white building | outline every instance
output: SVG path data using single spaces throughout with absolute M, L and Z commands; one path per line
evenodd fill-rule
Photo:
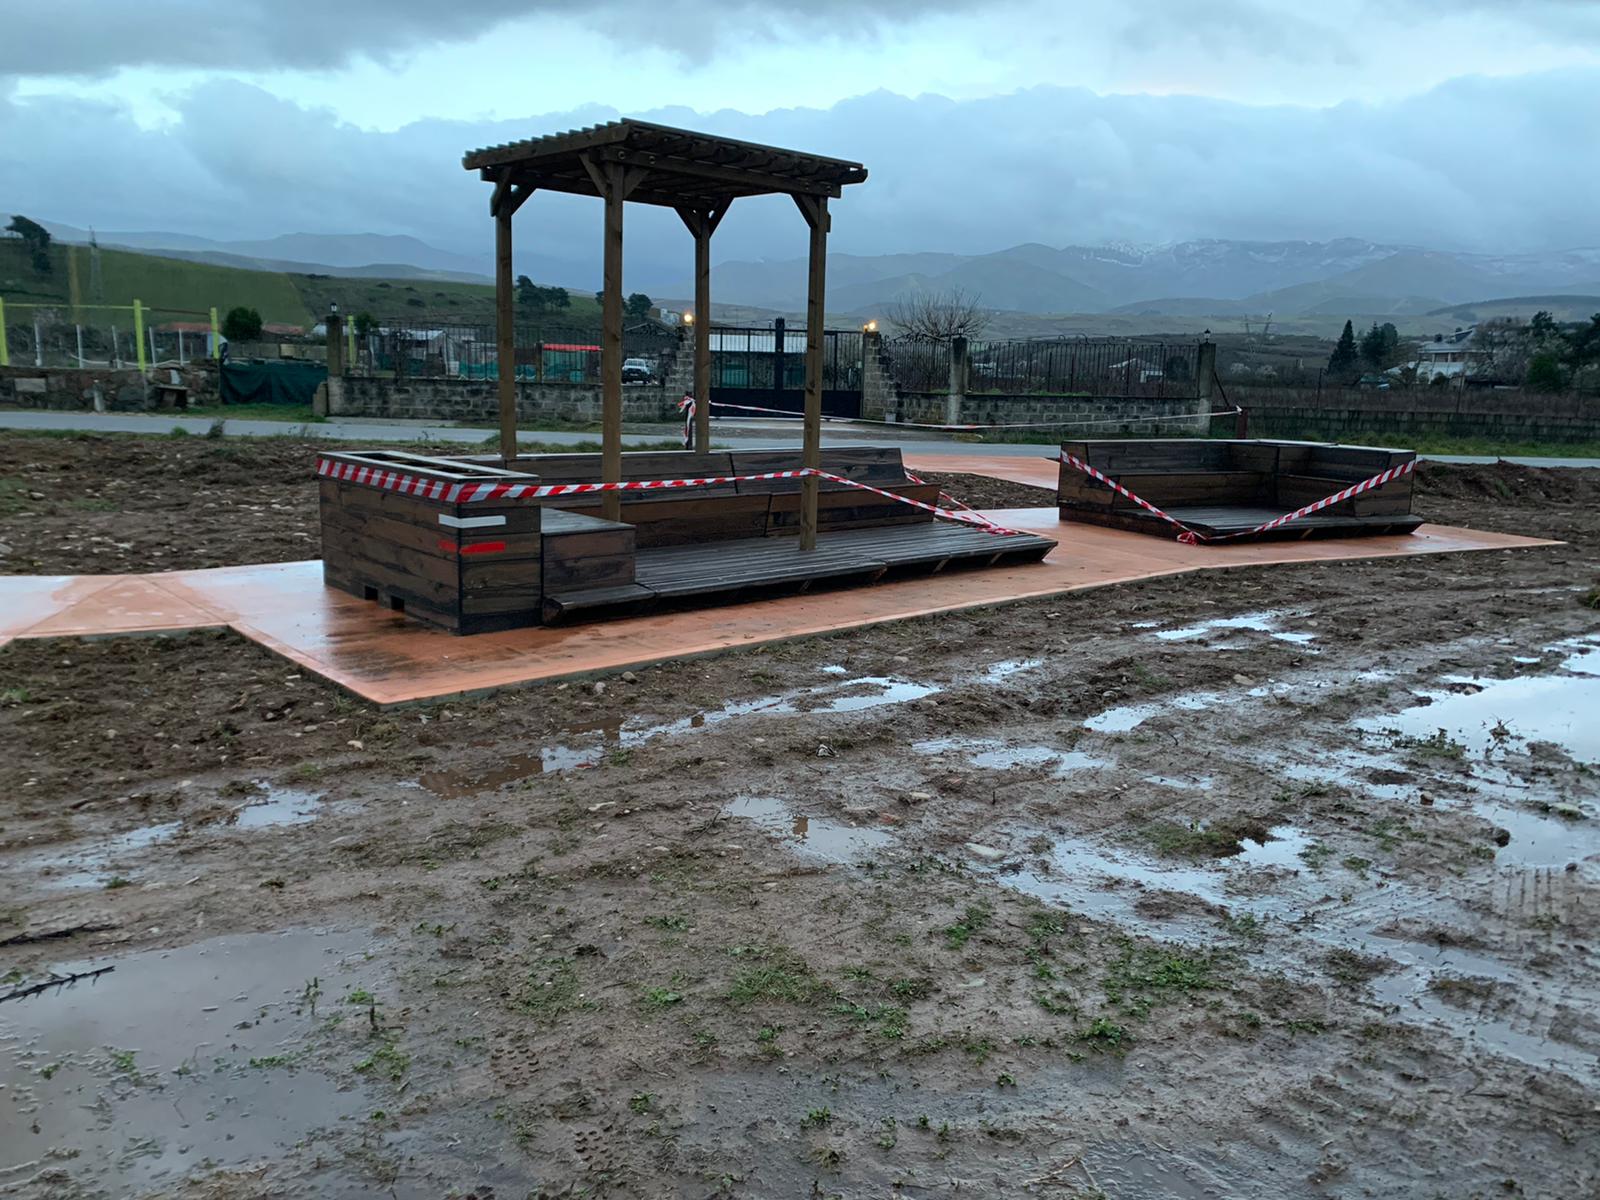
M 1436 378 L 1455 379 L 1469 374 L 1479 361 L 1481 354 L 1475 344 L 1476 326 L 1470 326 L 1447 335 L 1438 335 L 1433 341 L 1420 343 L 1415 359 L 1408 365 L 1414 368 L 1418 382 L 1430 383 Z

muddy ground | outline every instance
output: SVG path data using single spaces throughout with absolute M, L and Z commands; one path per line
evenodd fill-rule
M 14 644 L 0 651 L 0 998 L 65 977 L 115 969 L 0 1004 L 0 1196 L 1584 1197 L 1600 1192 L 1600 473 L 1426 467 L 1418 507 L 1431 518 L 1568 538 L 1569 545 L 1483 554 L 1225 572 L 933 618 L 470 701 L 378 711 L 225 634 Z M 192 550 L 164 543 L 202 459 L 157 472 L 143 450 L 98 460 L 98 533 L 145 570 Z M 0 539 L 48 566 L 69 570 L 82 549 L 29 541 L 7 518 Z M 209 500 L 220 508 L 264 507 L 278 486 Z M 257 548 L 236 532 L 205 552 L 240 562 Z M 167 497 L 168 534 L 129 496 Z
M 316 443 L 287 438 L 236 440 L 203 437 L 143 438 L 84 434 L 56 437 L 9 437 L 0 441 L 0 574 L 125 573 L 307 559 L 320 554 L 316 485 L 312 473 Z M 1004 480 L 936 473 L 926 477 L 973 508 L 1021 507 L 1055 503 L 1050 492 Z

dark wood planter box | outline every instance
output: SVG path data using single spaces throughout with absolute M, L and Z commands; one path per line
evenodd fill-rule
M 540 623 L 543 602 L 541 508 L 527 501 L 464 503 L 407 494 L 363 483 L 324 477 L 319 481 L 325 583 L 460 635 Z M 445 486 L 503 481 L 537 482 L 536 475 L 392 451 L 322 454 L 322 460 L 435 481 Z
M 1107 440 L 1064 442 L 1061 450 L 1083 461 L 1194 530 L 1210 535 L 1241 533 L 1415 459 L 1414 451 L 1293 441 L 1189 439 Z M 1410 532 L 1423 522 L 1411 513 L 1414 477 L 1407 472 L 1377 487 L 1256 537 L 1291 538 Z M 1165 536 L 1173 535 L 1174 527 L 1065 461 L 1060 466 L 1058 501 L 1062 518 Z

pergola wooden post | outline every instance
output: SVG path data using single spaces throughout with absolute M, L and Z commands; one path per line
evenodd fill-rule
M 695 241 L 695 271 L 693 381 L 695 403 L 694 448 L 699 453 L 708 453 L 710 449 L 710 397 L 711 335 L 710 250 L 711 237 L 727 210 L 729 200 L 725 199 L 714 208 L 702 209 L 679 207 L 677 211 Z
M 807 335 L 805 365 L 804 423 L 802 465 L 813 470 L 820 467 L 820 441 L 825 300 L 826 239 L 830 226 L 826 197 L 796 195 L 794 199 L 810 228 L 807 303 Z M 820 481 L 814 474 L 802 478 L 802 511 L 800 547 L 804 552 L 815 549 L 818 523 L 817 512 Z
M 497 179 L 490 206 L 495 222 L 497 393 L 499 413 L 499 436 L 502 465 L 509 468 L 517 456 L 516 413 L 516 372 L 513 312 L 512 221 L 515 212 L 532 192 L 532 187 L 513 185 L 506 175 Z
M 820 466 L 823 323 L 828 199 L 840 197 L 842 186 L 862 182 L 868 174 L 861 164 L 625 119 L 585 129 L 481 149 L 464 155 L 463 165 L 495 185 L 497 324 L 501 450 L 507 465 L 515 459 L 515 350 L 512 326 L 511 214 L 535 188 L 600 197 L 605 203 L 601 359 L 602 395 L 602 482 L 621 482 L 623 205 L 629 199 L 676 209 L 696 239 L 696 287 L 695 378 L 697 450 L 710 449 L 710 238 L 729 204 L 742 195 L 789 194 L 811 226 L 803 465 Z M 818 479 L 802 479 L 802 551 L 816 545 Z M 620 495 L 605 492 L 603 510 L 608 519 L 620 519 Z

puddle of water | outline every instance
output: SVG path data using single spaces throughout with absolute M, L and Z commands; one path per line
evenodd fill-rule
M 1368 732 L 1396 731 L 1411 738 L 1424 739 L 1436 736 L 1440 730 L 1478 756 L 1504 750 L 1509 742 L 1543 741 L 1558 745 L 1577 761 L 1592 762 L 1600 757 L 1600 675 L 1572 674 L 1472 680 L 1481 690 L 1470 692 L 1424 692 L 1431 702 L 1390 715 L 1363 719 L 1356 724 Z
M 456 799 L 545 773 L 595 765 L 604 748 L 602 744 L 583 748 L 575 748 L 561 745 L 544 748 L 538 751 L 509 757 L 493 768 L 473 773 L 447 770 L 424 772 L 416 783 L 442 799 Z
M 801 708 L 792 703 L 787 703 L 768 711 L 785 712 L 803 711 L 817 713 L 832 713 L 855 712 L 887 705 L 907 703 L 933 695 L 940 690 L 937 686 L 925 685 L 887 677 L 864 677 L 849 682 L 848 687 L 866 689 L 858 694 L 836 696 L 819 704 L 809 705 Z
M 189 1171 L 278 1158 L 317 1131 L 372 1110 L 363 1092 L 294 1062 L 317 1028 L 317 1019 L 301 1009 L 302 991 L 314 976 L 329 1010 L 353 986 L 374 987 L 376 971 L 360 954 L 365 941 L 346 934 L 299 931 L 211 939 L 178 949 L 55 966 L 58 973 L 115 965 L 113 973 L 0 1007 L 0 1142 L 12 1162 L 35 1160 L 64 1172 L 96 1194 L 132 1195 L 173 1183 Z M 72 1153 L 72 1157 L 48 1158 L 51 1149 Z
M 1568 672 L 1586 675 L 1600 675 L 1600 646 L 1591 645 L 1584 643 L 1568 643 L 1557 649 L 1570 649 L 1575 645 L 1579 648 L 1563 660 L 1561 669 Z
M 1497 1053 L 1534 1066 L 1591 1072 L 1600 1060 L 1586 1050 L 1555 1041 L 1508 1018 L 1453 1008 L 1429 986 L 1441 976 L 1467 976 L 1497 980 L 1530 996 L 1540 995 L 1541 979 L 1487 954 L 1459 947 L 1424 944 L 1377 931 L 1399 914 L 1450 922 L 1453 901 L 1392 883 L 1361 904 L 1326 898 L 1327 884 L 1311 873 L 1289 876 L 1271 896 L 1241 896 L 1230 888 L 1242 870 L 1258 867 L 1302 869 L 1299 854 L 1311 841 L 1303 831 L 1280 827 L 1266 843 L 1246 842 L 1242 854 L 1203 865 L 1168 865 L 1131 852 L 1074 839 L 1057 842 L 1046 855 L 1049 871 L 990 872 L 995 883 L 1155 938 L 1207 943 L 1217 938 L 1216 922 L 1207 914 L 1179 908 L 1163 913 L 1157 904 L 1161 893 L 1177 893 L 1238 916 L 1292 923 L 1296 936 L 1327 949 L 1343 949 L 1386 960 L 1393 967 L 1370 983 L 1376 1002 L 1400 1008 L 1407 1019 L 1424 1018 Z
M 1224 861 L 1246 866 L 1298 871 L 1303 868 L 1301 855 L 1312 843 L 1310 836 L 1303 831 L 1289 826 L 1282 826 L 1269 829 L 1267 840 L 1260 842 L 1248 838 L 1242 839 L 1242 852 Z
M 1143 777 L 1145 783 L 1177 790 L 1205 790 L 1210 788 L 1214 782 L 1212 777 L 1208 776 L 1189 778 L 1156 774 Z
M 1035 669 L 1043 664 L 1043 658 L 1029 658 L 1027 659 L 1005 660 L 990 665 L 979 677 L 979 682 L 987 684 L 997 684 L 1019 673 Z
M 664 737 L 673 737 L 749 715 L 831 714 L 859 712 L 882 706 L 909 703 L 938 693 L 940 688 L 890 676 L 866 676 L 744 701 L 727 702 L 722 707 L 664 723 L 646 724 L 614 717 L 590 717 L 568 726 L 569 733 L 599 732 L 601 736 L 578 745 L 556 744 L 504 760 L 489 769 L 474 771 L 444 770 L 424 773 L 417 782 L 440 798 L 455 799 L 542 774 L 594 765 L 608 752 L 636 747 Z M 844 667 L 822 669 L 830 675 L 843 675 Z
M 871 851 L 880 850 L 892 843 L 892 835 L 888 830 L 874 827 L 855 827 L 829 819 L 796 813 L 782 801 L 770 797 L 740 796 L 729 802 L 723 810 L 727 815 L 744 819 L 788 844 L 789 848 L 805 856 L 836 863 L 850 863 Z
M 1045 854 L 1029 856 L 1031 864 L 1044 858 L 1049 869 L 996 873 L 994 879 L 1006 887 L 1099 918 L 1113 920 L 1162 937 L 1182 932 L 1209 937 L 1204 927 L 1185 914 L 1153 919 L 1139 909 L 1140 901 L 1153 893 L 1180 893 L 1209 905 L 1263 918 L 1288 916 L 1288 905 L 1274 897 L 1240 897 L 1231 887 L 1243 870 L 1253 867 L 1300 869 L 1298 854 L 1310 841 L 1302 831 L 1286 827 L 1272 830 L 1266 843 L 1245 842 L 1243 853 L 1203 865 L 1175 863 L 1154 859 L 1133 851 L 1076 838 L 1058 839 Z
M 1600 875 L 1600 820 L 1575 821 L 1526 805 L 1531 792 L 1527 784 L 1518 784 L 1511 774 L 1487 764 L 1473 763 L 1470 779 L 1437 778 L 1424 771 L 1407 771 L 1398 759 L 1369 751 L 1354 750 L 1329 753 L 1314 763 L 1275 763 L 1273 769 L 1287 778 L 1306 783 L 1334 783 L 1410 809 L 1421 792 L 1435 796 L 1441 809 L 1465 810 L 1510 833 L 1510 843 L 1495 848 L 1496 864 L 1533 867 L 1577 865 L 1586 873 Z M 1442 799 L 1458 787 L 1467 791 L 1462 799 Z
M 23 859 L 20 865 L 38 870 L 46 887 L 62 889 L 102 888 L 118 876 L 116 864 L 126 857 L 179 836 L 183 831 L 252 830 L 305 823 L 314 819 L 320 810 L 320 795 L 261 783 L 266 797 L 236 809 L 232 820 L 187 827 L 183 822 L 166 822 L 142 827 L 83 846 L 75 846 L 65 851 L 40 853 Z
M 1314 633 L 1282 630 L 1277 627 L 1286 614 L 1276 611 L 1267 611 L 1224 618 L 1218 618 L 1182 627 L 1159 631 L 1153 636 L 1164 641 L 1185 641 L 1199 639 L 1218 630 L 1245 630 L 1264 633 L 1273 639 L 1300 645 L 1308 644 L 1317 638 Z M 1216 648 L 1237 648 L 1230 645 L 1223 645 Z
M 931 755 L 955 752 L 963 754 L 972 765 L 982 768 L 1000 770 L 1016 767 L 1051 767 L 1057 776 L 1099 765 L 1099 760 L 1083 752 L 1062 750 L 1041 746 L 1000 746 L 978 739 L 947 737 L 914 742 L 911 749 L 919 753 Z
M 1151 718 L 1170 709 L 1201 711 L 1216 705 L 1221 698 L 1216 694 L 1203 692 L 1180 695 L 1166 700 L 1111 708 L 1084 720 L 1085 727 L 1098 732 L 1114 733 L 1130 731 Z

